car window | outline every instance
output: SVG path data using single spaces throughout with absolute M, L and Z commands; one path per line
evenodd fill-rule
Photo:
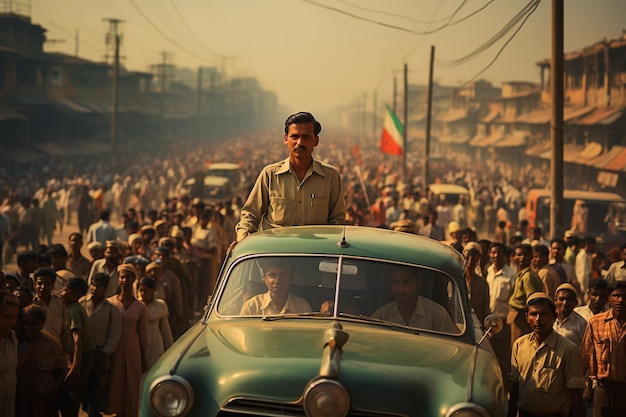
M 237 263 L 231 268 L 218 296 L 217 311 L 218 316 L 236 316 L 311 315 L 324 316 L 343 315 L 380 320 L 413 328 L 460 335 L 464 330 L 466 321 L 458 287 L 453 279 L 441 272 L 417 266 L 342 257 L 300 256 L 281 256 L 248 258 Z M 337 273 L 341 263 L 342 275 Z M 338 276 L 340 288 L 337 292 Z

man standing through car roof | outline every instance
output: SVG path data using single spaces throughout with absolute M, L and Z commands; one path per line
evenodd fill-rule
M 288 117 L 285 123 L 283 140 L 289 151 L 289 157 L 281 161 L 268 165 L 261 171 L 249 196 L 242 209 L 239 223 L 235 227 L 237 240 L 231 244 L 230 249 L 248 235 L 260 230 L 286 226 L 320 224 L 344 224 L 346 209 L 341 178 L 337 168 L 314 159 L 312 154 L 319 141 L 321 125 L 309 112 L 299 112 Z

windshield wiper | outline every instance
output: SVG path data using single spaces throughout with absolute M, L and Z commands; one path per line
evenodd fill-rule
M 367 316 L 341 313 L 336 317 L 329 313 L 311 312 L 306 313 L 288 314 L 281 315 L 263 316 L 261 320 L 267 321 L 271 321 L 302 317 L 319 317 L 333 319 L 347 319 L 372 323 L 388 327 L 417 335 L 421 333 L 417 329 L 407 326 Z
M 266 316 L 262 316 L 262 320 L 267 321 L 272 321 L 276 320 L 293 318 L 302 317 L 332 317 L 332 314 L 328 313 L 312 312 L 308 312 L 306 313 L 294 313 L 275 315 Z
M 414 334 L 420 334 L 419 330 L 411 327 L 387 321 L 368 316 L 343 313 L 340 313 L 338 318 L 344 318 L 373 323 L 382 325 Z

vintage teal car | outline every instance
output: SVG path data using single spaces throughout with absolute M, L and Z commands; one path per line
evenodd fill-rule
M 239 243 L 223 265 L 214 295 L 206 308 L 203 318 L 175 343 L 145 376 L 141 389 L 141 416 L 270 416 L 349 417 L 406 416 L 443 417 L 503 417 L 506 412 L 506 396 L 498 363 L 485 334 L 469 306 L 463 271 L 463 259 L 455 250 L 430 239 L 395 231 L 353 226 L 297 226 L 255 233 Z M 404 307 L 411 298 L 417 307 L 407 313 Z M 498 321 L 492 318 L 487 327 L 498 327 Z

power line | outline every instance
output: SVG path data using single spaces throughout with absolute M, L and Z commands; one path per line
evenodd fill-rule
M 136 3 L 135 0 L 130 0 L 130 3 L 133 7 L 141 16 L 152 28 L 154 30 L 164 38 L 171 43 L 187 54 L 203 61 L 208 62 L 205 57 L 198 55 L 186 48 L 182 45 L 163 32 L 141 9 Z
M 188 23 L 176 5 L 176 3 L 174 0 L 170 0 L 170 4 L 175 11 L 184 26 L 194 39 L 198 42 L 209 52 L 213 54 L 218 56 L 222 56 L 222 54 L 216 51 L 211 48 L 199 37 L 195 33 L 188 24 Z
M 471 14 L 453 22 L 454 18 L 467 2 L 469 0 L 463 0 L 451 15 L 443 20 L 448 20 L 444 24 L 434 29 L 423 31 L 418 31 L 378 20 L 368 18 L 334 7 L 323 4 L 313 0 L 299 0 L 306 3 L 350 17 L 354 19 L 359 20 L 392 29 L 398 30 L 416 35 L 431 35 L 440 31 L 450 26 L 452 26 L 462 22 L 479 11 L 473 12 Z M 443 2 L 443 1 L 439 0 L 439 8 Z M 435 22 L 431 20 L 428 24 Z
M 515 28 L 519 23 L 521 21 L 525 22 L 530 15 L 534 12 L 541 0 L 530 0 L 530 2 L 519 11 L 507 24 L 488 40 L 463 57 L 451 61 L 443 60 L 438 60 L 437 62 L 438 66 L 445 67 L 451 67 L 460 65 L 469 61 L 488 49 L 501 39 L 509 32 Z M 517 33 L 519 29 L 514 32 Z
M 530 17 L 538 7 L 540 0 L 536 0 L 532 8 L 526 15 L 523 19 L 521 23 L 518 27 L 513 33 L 506 41 L 498 51 L 492 60 L 482 69 L 474 76 L 463 84 L 460 88 L 462 88 L 466 86 L 470 83 L 475 80 L 494 64 L 504 50 L 521 29 Z
M 418 31 L 373 19 L 368 18 L 351 13 L 344 10 L 323 4 L 313 0 L 300 0 L 303 2 L 325 9 L 350 17 L 354 19 L 363 21 L 381 26 L 388 28 L 397 30 L 418 35 L 426 35 L 435 33 L 450 25 L 448 24 L 444 25 L 435 29 L 427 31 Z M 464 0 L 463 4 L 467 1 Z
M 408 16 L 389 12 L 381 10 L 369 8 L 344 0 L 335 0 L 338 2 L 345 4 L 362 11 L 369 12 L 406 20 L 412 23 L 429 25 L 435 23 L 452 20 L 456 14 L 456 12 L 449 16 L 443 17 L 436 19 L 432 19 L 428 21 L 419 19 L 419 17 L 415 19 Z M 483 10 L 485 8 L 491 3 L 496 0 L 488 0 L 487 3 L 475 11 L 455 21 L 450 23 L 450 25 L 456 24 L 461 22 Z M 442 4 L 443 0 L 438 3 Z M 422 4 L 425 5 L 427 1 Z

